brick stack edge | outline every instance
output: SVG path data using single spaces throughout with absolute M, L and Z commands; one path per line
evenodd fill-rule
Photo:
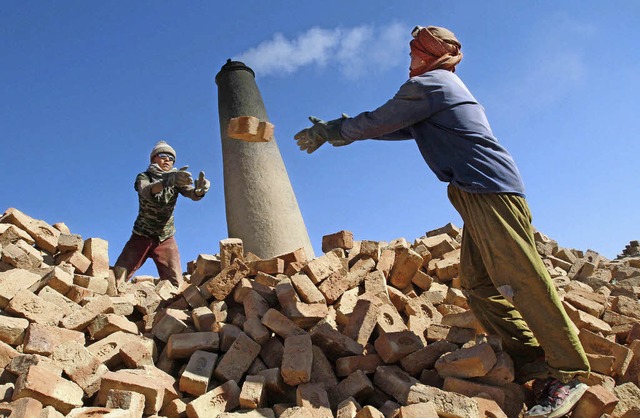
M 244 252 L 241 240 L 231 238 L 220 241 L 219 254 L 202 254 L 188 264 L 185 287 L 179 289 L 154 277 L 140 276 L 116 288 L 113 273 L 109 267 L 107 242 L 98 238 L 83 239 L 61 223 L 50 225 L 10 207 L 0 219 L 0 416 L 13 418 L 54 417 L 325 417 L 519 417 L 533 399 L 531 383 L 514 383 L 513 363 L 494 336 L 486 335 L 468 307 L 458 279 L 461 230 L 451 223 L 411 242 L 402 238 L 389 242 L 354 240 L 352 233 L 343 230 L 323 237 L 321 257 L 307 259 L 302 249 L 266 260 Z M 579 417 L 640 417 L 640 254 L 635 240 L 613 261 L 594 252 L 563 248 L 541 233 L 536 233 L 536 244 L 587 352 L 593 372 L 587 382 L 590 387 L 572 416 Z

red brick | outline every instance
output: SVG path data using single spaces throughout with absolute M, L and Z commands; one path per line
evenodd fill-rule
M 136 392 L 112 389 L 107 393 L 106 407 L 109 408 L 120 409 L 129 412 L 132 417 L 141 417 L 144 411 L 145 399 L 143 395 Z
M 374 384 L 381 390 L 393 397 L 401 404 L 411 404 L 430 401 L 433 402 L 437 412 L 442 416 L 475 417 L 479 416 L 479 410 L 476 402 L 466 396 L 455 393 L 443 391 L 435 387 L 428 386 L 421 384 L 418 380 L 411 377 L 396 366 L 380 366 L 374 376 Z
M 324 322 L 314 327 L 310 332 L 313 344 L 321 348 L 329 359 L 336 359 L 344 356 L 357 355 L 361 355 L 365 347 L 340 332 L 328 323 Z
M 153 349 L 149 349 L 149 345 L 145 344 L 141 341 L 132 340 L 124 344 L 119 350 L 119 354 L 125 366 L 129 368 L 141 368 L 144 366 L 154 366 L 154 353 Z
M 5 309 L 11 300 L 20 290 L 29 288 L 30 287 L 40 280 L 40 276 L 34 273 L 25 270 L 17 269 L 13 269 L 4 272 L 0 272 L 0 308 Z
M 321 256 L 311 260 L 307 263 L 303 270 L 316 286 L 330 276 L 337 273 L 341 275 L 346 275 L 346 270 L 342 262 L 342 259 L 337 255 L 335 251 L 331 251 Z
M 86 328 L 93 340 L 97 340 L 119 331 L 125 332 L 133 334 L 138 334 L 138 328 L 136 324 L 127 319 L 125 316 L 113 314 L 98 314 Z
M 374 345 L 378 354 L 383 360 L 386 363 L 394 363 L 401 360 L 404 357 L 424 347 L 423 344 L 416 334 L 410 331 L 401 331 L 399 332 L 383 333 L 375 340 Z
M 1 341 L 0 342 L 0 369 L 4 369 L 10 362 L 13 358 L 19 356 L 21 352 L 19 352 L 9 345 Z
M 210 382 L 218 355 L 210 352 L 198 350 L 192 354 L 184 371 L 180 376 L 179 387 L 180 390 L 194 396 L 199 396 L 205 394 Z
M 189 418 L 205 418 L 214 417 L 226 411 L 233 410 L 239 406 L 239 399 L 241 391 L 236 382 L 232 380 L 230 380 L 208 392 L 200 396 L 187 404 L 186 413 Z
M 334 386 L 339 382 L 334 371 L 334 367 L 332 363 L 318 346 L 312 346 L 313 357 L 311 378 L 310 383 L 321 383 L 326 389 Z
M 14 400 L 22 398 L 29 397 L 36 399 L 45 405 L 52 405 L 55 409 L 64 414 L 69 413 L 74 407 L 78 407 L 84 405 L 82 399 L 84 394 L 83 390 L 76 384 L 63 378 L 40 366 L 31 366 L 28 371 L 20 376 L 16 382 L 14 393 Z
M 598 418 L 605 414 L 611 414 L 619 401 L 614 393 L 604 388 L 603 386 L 598 385 L 589 387 L 588 389 L 576 405 L 574 409 L 571 414 L 581 418 Z
M 110 297 L 103 295 L 89 302 L 82 309 L 72 313 L 63 319 L 59 324 L 66 329 L 81 330 L 85 329 L 99 314 L 113 313 L 113 305 Z
M 3 247 L 1 255 L 1 261 L 17 269 L 22 269 L 29 270 L 39 268 L 43 261 L 43 258 L 39 252 L 33 247 L 21 240 L 13 244 L 8 244 Z
M 331 418 L 333 417 L 327 393 L 321 384 L 307 383 L 298 386 L 296 390 L 296 405 L 309 410 L 314 418 Z
M 424 369 L 432 369 L 439 358 L 443 355 L 458 349 L 457 345 L 444 341 L 437 341 L 409 354 L 400 360 L 400 365 L 406 372 L 415 377 Z
M 613 368 L 616 375 L 624 375 L 632 359 L 633 353 L 630 349 L 622 345 L 610 341 L 586 329 L 580 329 L 579 338 L 586 353 L 610 355 L 615 358 Z
M 258 318 L 262 318 L 266 312 L 270 309 L 269 305 L 263 297 L 257 292 L 255 290 L 249 289 L 245 294 L 245 296 L 242 302 L 244 309 L 244 313 L 246 317 L 254 316 Z
M 70 289 L 73 284 L 73 275 L 60 268 L 56 266 L 43 279 L 43 283 L 63 295 L 67 293 Z
M 73 252 L 62 253 L 57 255 L 55 259 L 56 264 L 69 263 L 74 267 L 76 272 L 83 274 L 87 272 L 91 264 L 91 261 L 79 251 L 71 251 Z
M 353 232 L 343 230 L 332 234 L 326 235 L 322 237 L 322 252 L 326 253 L 336 248 L 340 248 L 345 250 L 349 250 L 353 248 L 354 243 L 353 238 Z
M 90 238 L 84 241 L 84 246 L 82 250 L 83 255 L 92 263 L 86 273 L 91 276 L 105 278 L 108 276 L 110 267 L 109 263 L 108 248 L 108 243 L 106 240 L 99 238 Z
M 262 323 L 282 338 L 285 338 L 291 335 L 301 335 L 306 333 L 303 329 L 299 327 L 292 321 L 276 309 L 269 309 L 262 318 Z
M 64 314 L 53 304 L 48 302 L 26 289 L 22 289 L 17 292 L 7 307 L 7 311 L 25 318 L 31 322 L 35 322 L 39 324 L 57 326 Z
M 459 349 L 445 354 L 437 360 L 434 366 L 440 375 L 444 377 L 448 376 L 452 377 L 467 378 L 485 376 L 493 367 L 496 363 L 497 359 L 494 351 L 489 344 L 479 344 L 472 347 Z
M 237 259 L 242 262 L 244 258 L 244 253 L 243 244 L 242 240 L 237 238 L 227 238 L 219 242 L 220 268 L 224 269 L 230 266 L 235 259 Z
M 378 354 L 367 354 L 366 355 L 354 356 L 349 356 L 338 358 L 335 365 L 336 371 L 336 375 L 340 377 L 345 377 L 359 370 L 369 374 L 374 373 L 377 367 L 384 363 Z
M 23 346 L 23 353 L 29 353 L 38 354 L 46 356 L 50 356 L 54 351 L 57 346 L 64 342 L 71 341 L 84 345 L 85 341 L 85 335 L 81 332 L 34 323 L 31 323 L 26 331 Z
M 358 370 L 342 380 L 334 387 L 329 389 L 329 399 L 332 406 L 336 406 L 341 402 L 350 397 L 357 399 L 365 399 L 374 392 L 374 388 L 373 384 L 363 371 Z
M 197 331 L 203 332 L 207 331 L 211 331 L 212 326 L 215 321 L 215 315 L 209 307 L 203 306 L 204 307 L 199 307 L 192 310 L 191 315 L 192 320 Z
M 265 386 L 267 390 L 267 396 L 270 403 L 274 403 L 279 401 L 284 402 L 295 402 L 292 395 L 296 393 L 294 388 L 286 384 L 283 379 L 279 368 L 271 368 L 259 372 L 258 375 L 265 377 Z
M 356 414 L 362 407 L 358 404 L 356 400 L 352 398 L 350 398 L 338 404 L 336 408 L 336 418 L 355 418 Z
M 287 337 L 284 342 L 284 350 L 281 371 L 283 379 L 287 384 L 294 386 L 310 381 L 312 368 L 313 357 L 311 337 L 307 334 L 295 335 Z
M 161 409 L 164 404 L 178 397 L 172 387 L 174 379 L 167 375 L 156 369 L 151 368 L 149 369 L 122 369 L 115 372 L 108 372 L 103 375 L 100 389 L 96 396 L 96 404 L 105 406 L 108 395 L 111 390 L 120 390 L 136 392 L 145 396 L 145 404 L 144 413 L 150 415 L 155 414 Z
M 277 336 L 273 336 L 266 342 L 261 345 L 260 357 L 268 368 L 280 368 L 284 351 L 284 346 L 279 337 Z
M 226 133 L 232 138 L 248 142 L 268 142 L 273 139 L 274 127 L 270 122 L 265 121 L 261 121 L 257 118 L 253 116 L 239 116 L 241 117 L 230 118 Z
M 293 286 L 303 302 L 310 303 L 326 303 L 326 300 L 322 294 L 317 288 L 314 284 L 312 280 L 305 274 L 300 273 L 298 274 L 294 274 L 290 279 Z
M 71 341 L 67 342 L 62 342 L 56 346 L 50 358 L 64 370 L 65 374 L 74 382 L 82 388 L 85 394 L 89 397 L 93 396 L 100 388 L 101 376 L 105 374 L 108 370 L 106 366 L 96 357 L 81 343 Z
M 227 267 L 223 268 L 221 272 L 213 278 L 204 284 L 206 288 L 216 300 L 223 300 L 231 293 L 233 289 L 241 280 L 249 274 L 249 267 L 244 264 L 240 259 L 235 259 L 233 263 Z
M 372 270 L 375 266 L 375 262 L 371 258 L 366 258 L 357 261 L 351 269 L 346 275 L 341 271 L 336 272 L 322 282 L 318 287 L 326 299 L 327 303 L 331 304 L 338 300 L 344 292 L 361 284 L 368 272 Z
M 265 405 L 266 395 L 265 377 L 258 375 L 251 375 L 246 377 L 245 381 L 243 384 L 239 398 L 240 408 L 245 409 L 253 409 L 260 408 Z
M 360 258 L 365 257 L 372 258 L 376 262 L 378 261 L 381 253 L 381 244 L 379 241 L 365 240 L 360 241 L 360 245 L 357 256 Z
M 432 259 L 437 259 L 441 258 L 444 254 L 454 250 L 461 246 L 449 235 L 444 233 L 431 236 L 417 240 L 415 244 L 421 244 L 425 245 L 431 254 Z
M 131 341 L 136 341 L 140 342 L 146 346 L 148 350 L 153 351 L 155 348 L 155 344 L 153 340 L 148 338 L 127 333 L 119 331 L 108 336 L 90 345 L 86 348 L 103 363 L 110 368 L 113 368 L 121 364 L 123 360 L 120 354 L 121 349 Z
M 168 357 L 174 359 L 190 358 L 194 352 L 200 350 L 213 352 L 218 351 L 220 344 L 219 335 L 215 332 L 193 332 L 189 333 L 174 334 L 170 336 L 167 343 Z
M 443 388 L 445 391 L 458 393 L 470 397 L 486 395 L 495 401 L 501 409 L 504 408 L 505 402 L 505 394 L 500 387 L 493 386 L 453 377 L 445 377 Z
M 174 309 L 167 309 L 159 320 L 155 322 L 152 331 L 154 336 L 160 340 L 166 343 L 171 336 L 182 332 L 188 329 L 187 321 L 190 319 L 186 312 Z
M 433 404 L 429 402 L 424 402 L 400 407 L 399 410 L 398 418 L 438 418 L 438 414 Z
M 63 372 L 62 368 L 50 358 L 35 354 L 20 354 L 20 355 L 13 357 L 5 369 L 7 371 L 17 376 L 25 374 L 31 366 L 36 366 L 41 367 L 58 376 L 61 376 Z
M 255 341 L 261 345 L 267 342 L 271 337 L 271 332 L 268 328 L 264 326 L 259 318 L 254 316 L 248 318 L 243 325 L 243 331 Z
M 32 398 L 21 398 L 9 403 L 0 403 L 0 416 L 6 416 L 10 418 L 29 418 L 40 417 L 43 410 L 43 406 L 41 402 Z
M 30 324 L 28 320 L 23 318 L 17 318 L 9 316 L 1 316 L 2 320 L 0 322 L 0 341 L 12 346 L 16 346 L 22 344 L 26 331 Z
M 43 221 L 32 218 L 26 215 L 17 209 L 13 208 L 10 208 L 5 211 L 4 215 L 0 218 L 0 222 L 14 224 L 26 232 L 35 240 L 37 247 L 42 249 L 54 255 L 57 251 L 58 239 L 60 235 L 60 231 Z
M 214 376 L 219 380 L 224 382 L 229 380 L 240 381 L 260 352 L 260 345 L 254 341 L 244 333 L 240 333 L 230 348 L 222 357 L 214 371 Z

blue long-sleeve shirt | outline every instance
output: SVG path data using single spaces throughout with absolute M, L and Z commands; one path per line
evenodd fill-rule
M 450 183 L 468 192 L 475 193 L 512 193 L 524 196 L 524 186 L 518 170 L 510 154 L 494 137 L 482 106 L 475 99 L 457 75 L 447 70 L 434 70 L 412 78 L 403 84 L 395 96 L 376 110 L 363 113 L 343 121 L 340 134 L 347 140 L 377 139 L 392 140 L 415 139 L 424 160 L 441 181 Z

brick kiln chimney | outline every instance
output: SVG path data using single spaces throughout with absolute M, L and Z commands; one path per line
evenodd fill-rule
M 304 248 L 308 258 L 314 258 L 314 252 L 294 193 L 283 161 L 275 139 L 271 139 L 266 142 L 252 142 L 231 138 L 228 132 L 228 126 L 231 119 L 243 117 L 255 117 L 261 122 L 269 122 L 264 104 L 256 83 L 254 71 L 241 62 L 228 60 L 222 67 L 215 79 L 218 89 L 218 107 L 222 145 L 224 188 L 228 234 L 230 238 L 240 238 L 243 242 L 244 250 L 255 254 L 259 257 L 265 259 L 293 251 L 299 248 Z

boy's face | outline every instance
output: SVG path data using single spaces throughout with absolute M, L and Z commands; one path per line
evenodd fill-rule
M 175 159 L 174 158 L 171 154 L 165 153 L 160 153 L 158 154 L 157 154 L 153 157 L 152 162 L 156 164 L 164 171 L 168 171 L 172 169 L 174 164 Z

